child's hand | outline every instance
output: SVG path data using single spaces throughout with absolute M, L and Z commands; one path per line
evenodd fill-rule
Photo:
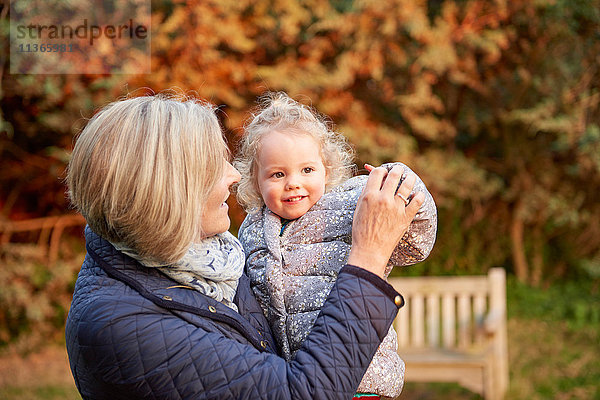
M 413 174 L 408 175 L 398 189 L 403 170 L 401 166 L 394 166 L 389 172 L 383 167 L 374 168 L 368 164 L 364 167 L 371 172 L 365 187 L 358 201 L 353 221 L 352 246 L 348 260 L 349 264 L 359 266 L 383 277 L 386 265 L 393 250 L 407 230 L 411 222 L 425 199 L 424 193 L 418 192 L 407 204 L 405 202 L 413 188 L 417 177 Z

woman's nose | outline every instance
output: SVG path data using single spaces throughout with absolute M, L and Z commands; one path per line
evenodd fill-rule
M 235 169 L 231 163 L 227 162 L 226 170 L 226 174 L 227 174 L 230 180 L 230 184 L 232 184 L 236 183 L 240 181 L 241 177 L 240 173 Z

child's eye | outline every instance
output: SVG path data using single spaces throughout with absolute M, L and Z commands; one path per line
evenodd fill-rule
M 305 167 L 304 169 L 303 167 L 303 172 L 308 174 L 309 173 L 313 172 L 315 170 L 311 167 Z
M 285 175 L 281 172 L 274 172 L 272 176 L 276 178 L 283 178 L 284 176 Z

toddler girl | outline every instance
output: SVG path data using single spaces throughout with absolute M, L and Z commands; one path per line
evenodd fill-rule
M 351 177 L 353 170 L 353 152 L 343 136 L 329 129 L 324 119 L 315 112 L 293 100 L 282 92 L 265 97 L 262 106 L 247 125 L 238 156 L 234 163 L 242 176 L 237 191 L 237 198 L 248 214 L 241 226 L 238 235 L 247 255 L 246 268 L 253 289 L 271 326 L 283 356 L 289 360 L 300 347 L 308 334 L 350 251 L 353 213 L 358 199 L 366 182 L 366 176 Z M 436 237 L 437 214 L 434 202 L 421 180 L 418 179 L 408 200 L 418 191 L 425 193 L 425 200 L 407 232 L 398 245 L 389 261 L 386 278 L 394 265 L 410 265 L 424 260 L 432 248 Z M 391 327 L 389 332 L 378 349 L 358 389 L 359 394 L 370 393 L 386 398 L 393 398 L 399 395 L 403 387 L 404 363 L 397 353 L 397 336 Z M 404 168 L 403 179 L 413 171 L 401 164 Z

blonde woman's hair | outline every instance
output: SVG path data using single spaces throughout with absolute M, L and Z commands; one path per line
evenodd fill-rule
M 320 144 L 321 156 L 328 174 L 326 186 L 326 191 L 340 184 L 352 176 L 355 168 L 353 163 L 354 157 L 354 152 L 344 136 L 334 131 L 330 122 L 323 116 L 308 106 L 303 105 L 292 99 L 285 92 L 268 93 L 259 99 L 259 106 L 246 125 L 244 134 L 240 142 L 234 165 L 241 174 L 241 179 L 237 187 L 237 199 L 240 205 L 247 211 L 265 204 L 258 188 L 257 175 L 257 159 L 261 141 L 263 135 L 274 130 L 281 132 L 288 131 L 310 135 Z
M 201 214 L 208 196 L 224 172 L 224 160 L 229 154 L 213 106 L 189 96 L 171 92 L 156 95 L 131 98 L 112 103 L 102 109 L 89 121 L 77 140 L 68 166 L 67 181 L 71 202 L 82 214 L 93 231 L 109 241 L 126 245 L 144 258 L 167 265 L 182 258 L 192 241 L 201 235 Z

